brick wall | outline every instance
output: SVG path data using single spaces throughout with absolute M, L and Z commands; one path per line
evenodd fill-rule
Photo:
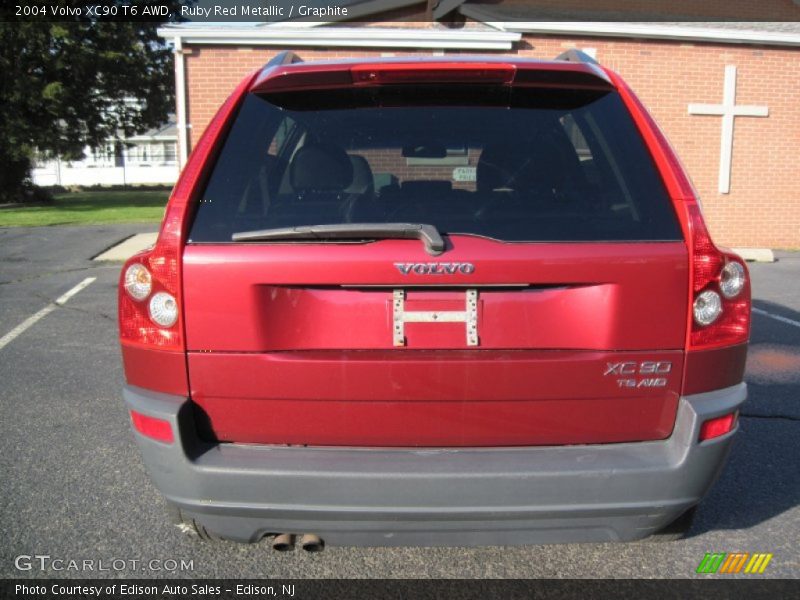
M 800 49 L 654 41 L 573 38 L 545 36 L 525 38 L 513 54 L 550 59 L 570 47 L 596 47 L 599 61 L 620 73 L 637 93 L 669 136 L 697 187 L 712 234 L 718 243 L 733 246 L 800 247 L 800 191 L 797 162 L 800 138 Z M 262 66 L 281 49 L 200 46 L 191 48 L 186 57 L 188 88 L 188 120 L 191 125 L 191 141 L 196 141 L 220 104 L 246 73 Z M 688 115 L 688 103 L 722 103 L 724 67 L 730 64 L 738 66 L 736 104 L 768 105 L 769 118 L 736 117 L 730 194 L 718 194 L 718 176 L 722 117 Z M 324 58 L 378 56 L 382 52 L 339 49 L 331 51 L 300 50 L 305 60 Z M 424 52 L 390 51 L 396 56 L 425 54 Z
M 438 165 L 408 164 L 407 160 L 401 156 L 401 149 L 381 150 L 370 149 L 357 152 L 366 159 L 374 173 L 390 173 L 397 177 L 399 183 L 412 180 L 452 180 L 453 173 L 455 166 L 476 166 L 480 155 L 480 151 L 470 147 L 466 156 L 466 161 L 464 165 L 450 165 L 442 166 Z M 458 182 L 452 181 L 453 189 L 461 189 L 473 191 L 477 188 L 475 182 Z

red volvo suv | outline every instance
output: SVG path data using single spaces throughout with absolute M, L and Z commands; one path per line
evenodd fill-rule
M 743 375 L 750 321 L 748 269 L 739 257 L 713 245 L 694 190 L 664 135 L 621 77 L 574 50 L 551 62 L 511 58 L 383 59 L 303 63 L 294 53 L 283 53 L 244 80 L 219 110 L 195 148 L 171 196 L 157 243 L 125 263 L 119 286 L 119 324 L 125 375 L 124 397 L 147 469 L 184 530 L 248 543 L 275 535 L 280 547 L 291 547 L 292 536 L 306 534 L 304 545 L 459 545 L 622 540 L 679 535 L 724 465 L 746 393 Z

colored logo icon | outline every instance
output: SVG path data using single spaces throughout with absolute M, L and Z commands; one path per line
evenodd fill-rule
M 737 573 L 756 574 L 764 573 L 767 566 L 773 557 L 773 553 L 706 553 L 696 570 L 697 573 L 708 574 L 733 574 Z

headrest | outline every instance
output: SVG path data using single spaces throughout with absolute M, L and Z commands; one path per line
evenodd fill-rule
M 353 174 L 351 183 L 346 190 L 350 193 L 365 194 L 370 194 L 374 193 L 374 179 L 372 170 L 368 162 L 363 156 L 356 154 L 348 155 L 353 168 Z
M 350 185 L 353 179 L 353 166 L 346 152 L 341 148 L 333 144 L 321 143 L 308 143 L 302 147 L 295 153 L 290 166 L 290 181 L 292 188 L 296 191 L 342 191 Z
M 476 170 L 476 186 L 479 191 L 491 191 L 505 188 L 518 189 L 522 179 L 530 169 L 531 163 L 535 160 L 530 147 L 510 143 L 490 145 L 484 148 L 479 158 Z
M 506 188 L 517 191 L 529 189 L 539 186 L 554 188 L 580 172 L 579 160 L 574 147 L 562 129 L 546 129 L 536 133 L 535 141 L 528 141 L 520 144 L 502 143 L 489 145 L 484 148 L 478 161 L 476 172 L 476 188 L 484 192 Z

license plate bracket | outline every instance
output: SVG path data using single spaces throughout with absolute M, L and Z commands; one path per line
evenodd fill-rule
M 446 323 L 461 322 L 465 323 L 466 341 L 466 346 L 479 346 L 478 319 L 478 293 L 476 289 L 468 289 L 465 293 L 465 309 L 461 311 L 409 311 L 405 309 L 406 292 L 402 289 L 394 289 L 392 302 L 393 306 L 393 317 L 392 321 L 393 335 L 393 345 L 397 347 L 406 346 L 405 323 Z

